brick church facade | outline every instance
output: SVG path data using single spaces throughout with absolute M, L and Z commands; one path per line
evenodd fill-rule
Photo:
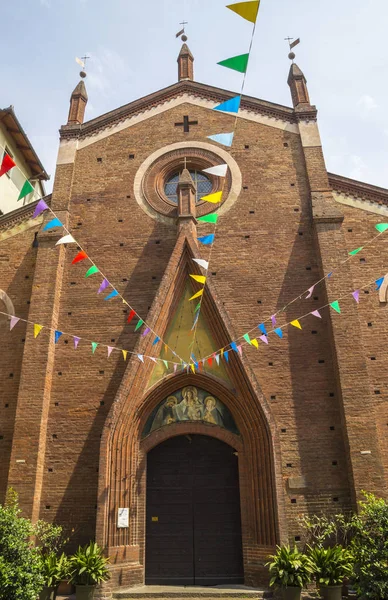
M 322 320 L 312 316 L 303 321 L 303 331 L 288 327 L 282 340 L 273 335 L 268 346 L 244 347 L 242 356 L 234 352 L 218 366 L 206 364 L 199 372 L 163 372 L 155 362 L 113 352 L 109 359 L 101 346 L 93 355 L 89 344 L 81 342 L 75 351 L 66 333 L 56 345 L 52 334 L 43 330 L 35 340 L 32 326 L 21 322 L 10 332 L 8 318 L 0 314 L 2 353 L 0 376 L 0 503 L 9 485 L 16 489 L 25 515 L 57 522 L 72 530 L 72 546 L 96 539 L 111 557 L 111 579 L 105 587 L 107 598 L 111 589 L 159 580 L 150 557 L 166 556 L 165 582 L 202 582 L 217 583 L 227 568 L 217 565 L 208 573 L 190 546 L 201 543 L 184 516 L 211 514 L 200 533 L 212 532 L 212 552 L 224 557 L 216 542 L 234 518 L 233 545 L 241 548 L 241 565 L 235 579 L 252 586 L 266 580 L 265 562 L 277 543 L 300 539 L 299 515 L 341 512 L 355 507 L 363 489 L 387 496 L 388 458 L 388 364 L 387 277 L 379 291 L 362 286 L 388 272 L 386 234 L 361 253 L 339 267 L 334 276 L 317 285 L 309 301 L 302 297 L 278 316 L 282 325 L 341 297 L 342 314 L 322 310 Z M 388 190 L 327 173 L 317 123 L 317 110 L 310 102 L 305 76 L 294 63 L 289 72 L 292 108 L 244 95 L 231 150 L 207 139 L 210 134 L 232 131 L 235 116 L 212 110 L 215 105 L 232 97 L 230 92 L 194 81 L 192 52 L 184 44 L 178 58 L 179 82 L 85 123 L 87 93 L 81 81 L 72 94 L 68 123 L 60 129 L 60 143 L 53 194 L 45 200 L 119 291 L 162 339 L 188 362 L 192 313 L 187 297 L 200 289 L 188 276 L 202 271 L 192 259 L 208 256 L 196 239 L 209 231 L 197 218 L 217 210 L 219 218 L 194 352 L 198 358 L 225 346 L 280 309 L 345 260 L 349 252 L 375 236 L 375 223 L 388 221 Z M 43 231 L 43 224 L 51 218 L 46 212 L 32 220 L 35 202 L 0 218 L 0 310 L 64 332 L 157 358 L 151 335 L 142 335 L 127 324 L 128 310 L 119 300 L 104 303 L 96 291 L 96 280 L 71 262 L 78 251 L 74 245 L 54 246 L 63 233 L 58 229 Z M 229 165 L 221 207 L 200 201 L 197 194 L 200 180 L 215 193 L 224 183 L 216 176 L 196 180 L 198 173 L 221 162 Z M 218 417 L 177 419 L 177 401 L 195 397 L 211 407 L 218 401 Z M 188 506 L 183 490 L 195 485 L 179 479 L 182 455 L 201 481 L 201 494 Z M 226 497 L 220 484 L 213 497 L 205 495 L 223 471 L 224 453 L 231 465 Z M 175 560 L 186 552 L 195 569 L 174 577 Z M 169 398 L 175 417 L 163 417 L 160 404 Z M 128 526 L 118 527 L 118 512 L 128 508 Z M 189 540 L 182 554 L 176 540 L 187 534 Z M 181 489 L 183 498 L 170 499 L 172 489 Z M 359 305 L 350 295 L 354 289 L 360 289 Z M 227 501 L 235 498 L 233 518 Z M 165 526 L 165 537 L 151 537 Z M 163 358 L 174 359 L 163 346 Z

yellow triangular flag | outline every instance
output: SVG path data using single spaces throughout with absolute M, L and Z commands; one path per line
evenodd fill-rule
M 206 277 L 204 276 L 198 275 L 194 275 L 190 274 L 190 278 L 191 277 L 196 281 L 200 283 L 205 284 L 206 280 Z
M 201 201 L 204 201 L 212 203 L 218 203 L 221 201 L 223 192 L 221 191 L 205 196 L 204 195 L 201 199 Z
M 123 357 L 126 362 L 127 359 L 127 355 L 128 351 L 124 350 L 122 350 Z
M 221 349 L 221 359 L 223 357 L 224 353 L 224 349 Z
M 195 374 L 195 368 L 193 363 L 191 363 L 190 366 L 193 373 Z
M 300 322 L 297 320 L 295 320 L 290 323 L 290 324 L 295 327 L 299 329 L 302 329 Z
M 255 23 L 257 18 L 258 11 L 260 2 L 260 0 L 255 0 L 251 1 L 241 2 L 235 4 L 229 5 L 226 7 L 233 11 L 237 14 L 250 22 Z
M 202 296 L 204 290 L 203 289 L 201 290 L 192 296 L 189 300 L 190 301 L 198 297 Z
M 259 345 L 258 341 L 256 340 L 258 339 L 252 339 L 251 341 L 251 345 L 255 346 L 258 350 Z
M 39 334 L 43 327 L 44 326 L 42 326 L 38 324 L 34 324 L 34 338 L 36 338 Z

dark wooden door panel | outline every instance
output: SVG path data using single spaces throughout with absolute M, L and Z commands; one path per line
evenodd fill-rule
M 195 435 L 172 438 L 156 447 L 148 454 L 147 473 L 146 573 L 146 584 L 214 585 L 225 583 L 242 583 L 243 578 L 240 505 L 237 457 L 232 448 L 214 438 Z

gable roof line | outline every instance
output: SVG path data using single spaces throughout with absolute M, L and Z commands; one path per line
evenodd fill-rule
M 191 81 L 181 81 L 129 103 L 84 123 L 80 125 L 65 125 L 60 128 L 61 139 L 85 136 L 112 125 L 176 97 L 186 94 L 201 97 L 218 103 L 236 96 L 236 93 L 209 85 Z M 263 114 L 270 117 L 296 123 L 296 117 L 292 108 L 252 97 L 243 95 L 240 108 L 253 112 Z
M 329 183 L 333 190 L 350 196 L 354 196 L 364 201 L 368 200 L 377 204 L 388 206 L 388 189 L 377 186 L 356 180 L 332 173 L 328 173 Z

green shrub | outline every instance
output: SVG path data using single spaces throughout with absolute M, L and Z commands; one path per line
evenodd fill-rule
M 109 560 L 102 555 L 102 550 L 96 542 L 90 542 L 89 544 L 83 547 L 79 547 L 77 552 L 72 556 L 70 558 L 70 581 L 76 585 L 91 585 L 98 584 L 109 579 L 109 573 L 107 565 Z
M 344 579 L 350 576 L 352 572 L 352 558 L 349 551 L 337 546 L 327 548 L 317 547 L 310 549 L 310 557 L 314 566 L 317 585 L 334 586 L 342 585 Z
M 265 565 L 269 567 L 269 572 L 271 577 L 270 582 L 270 586 L 295 587 L 301 588 L 310 583 L 314 572 L 314 567 L 310 558 L 307 554 L 300 553 L 296 547 L 292 551 L 289 545 L 279 547 L 278 545 L 276 554 L 269 557 L 272 560 Z
M 359 503 L 360 511 L 356 519 L 356 530 L 350 548 L 354 558 L 354 577 L 353 586 L 360 598 L 371 600 L 388 599 L 388 505 L 386 501 L 364 492 L 366 500 Z
M 41 568 L 44 580 L 44 586 L 57 588 L 62 580 L 66 580 L 69 576 L 69 558 L 63 553 L 59 556 L 53 553 L 42 555 L 42 559 Z
M 16 494 L 11 488 L 7 494 L 5 505 L 0 505 L 0 597 L 9 600 L 35 600 L 43 586 L 43 577 L 41 571 L 41 558 L 31 539 L 34 533 L 33 526 L 29 520 L 21 517 Z

